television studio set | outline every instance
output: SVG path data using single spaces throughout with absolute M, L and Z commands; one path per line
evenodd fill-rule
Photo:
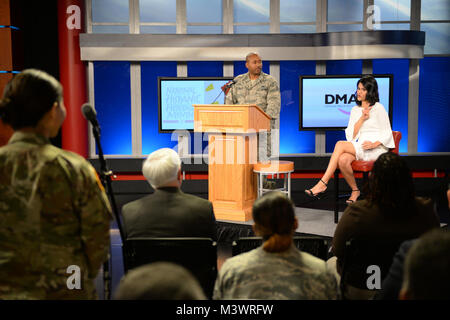
M 108 308 L 119 308 L 121 300 L 166 300 L 149 306 L 173 317 L 267 316 L 291 315 L 298 308 L 318 308 L 310 300 L 360 300 L 421 300 L 449 300 L 450 140 L 450 1 L 444 0 L 53 0 L 44 1 L 0 0 L 0 300 L 55 300 L 78 300 L 117 301 Z M 336 303 L 331 309 L 352 305 Z

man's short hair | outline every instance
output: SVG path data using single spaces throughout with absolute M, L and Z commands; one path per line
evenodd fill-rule
M 143 164 L 142 170 L 143 174 L 147 180 L 154 189 L 161 187 L 177 179 L 177 174 L 181 167 L 181 161 L 177 153 L 173 150 L 169 148 L 164 148 L 157 150 L 150 154 Z
M 176 264 L 168 262 L 157 262 L 138 267 L 129 271 L 122 279 L 115 294 L 115 299 L 120 300 L 205 300 L 206 297 L 197 279 L 185 268 Z
M 259 53 L 255 52 L 251 52 L 247 54 L 246 57 L 246 62 L 248 62 L 251 56 L 252 56 L 256 55 L 260 57 Z
M 403 286 L 402 291 L 404 291 L 409 299 L 433 299 L 446 300 L 450 299 L 450 232 L 437 228 L 428 232 L 419 238 L 414 244 L 408 252 L 405 261 Z

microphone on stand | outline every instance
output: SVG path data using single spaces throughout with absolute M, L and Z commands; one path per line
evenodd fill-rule
M 93 133 L 98 150 L 99 161 L 100 167 L 99 174 L 101 181 L 109 196 L 112 209 L 119 231 L 120 237 L 123 244 L 125 240 L 123 230 L 120 219 L 117 206 L 112 188 L 112 184 L 111 177 L 113 173 L 108 167 L 104 156 L 100 140 L 100 127 L 97 118 L 97 114 L 94 108 L 90 104 L 86 103 L 81 106 L 81 111 L 85 119 L 89 121 L 92 125 Z M 106 300 L 111 300 L 111 280 L 112 266 L 111 255 L 109 255 L 109 259 L 106 260 L 103 265 L 104 294 Z
M 221 87 L 221 91 L 217 97 L 215 98 L 211 104 L 213 104 L 219 97 L 222 93 L 223 92 L 227 95 L 232 86 L 237 82 L 233 80 L 228 81 L 226 84 Z
M 84 117 L 87 120 L 93 125 L 93 127 L 100 129 L 97 118 L 97 114 L 95 110 L 89 103 L 86 103 L 82 105 L 81 110 Z
M 223 86 L 221 88 L 223 92 L 224 92 L 226 96 L 227 95 L 232 86 L 237 82 L 233 80 L 230 81 Z

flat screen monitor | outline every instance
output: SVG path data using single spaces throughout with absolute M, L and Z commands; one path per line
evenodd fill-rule
M 158 97 L 159 119 L 159 132 L 171 132 L 175 130 L 187 130 L 192 131 L 194 127 L 194 111 L 193 104 L 224 104 L 224 96 L 221 87 L 234 78 L 230 77 L 158 77 Z
M 363 75 L 318 75 L 314 76 L 299 76 L 300 93 L 299 110 L 299 130 L 336 130 L 345 129 L 348 124 L 351 108 L 356 105 L 356 90 L 358 81 Z M 386 108 L 392 126 L 392 111 L 393 107 L 392 100 L 393 75 L 389 74 L 378 74 L 374 76 L 378 85 L 380 103 Z

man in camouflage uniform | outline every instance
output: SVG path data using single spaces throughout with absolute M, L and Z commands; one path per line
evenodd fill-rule
M 32 132 L 16 131 L 6 146 L 0 148 L 0 299 L 89 299 L 96 298 L 94 280 L 109 251 L 109 231 L 111 215 L 111 209 L 104 191 L 92 166 L 81 156 L 52 146 L 47 138 Z M 70 290 L 68 284 L 76 284 L 76 274 L 67 267 L 78 266 L 80 271 L 81 288 Z
M 234 78 L 235 83 L 227 93 L 225 104 L 255 104 L 259 107 L 271 117 L 271 130 L 276 129 L 275 124 L 280 115 L 281 104 L 279 87 L 277 81 L 271 76 L 262 71 L 262 60 L 258 54 L 251 52 L 246 57 L 246 66 L 248 73 L 240 75 Z M 272 153 L 271 146 L 271 136 L 270 132 L 266 135 L 262 134 L 259 138 L 259 150 L 258 159 L 261 161 L 267 161 L 270 157 Z

